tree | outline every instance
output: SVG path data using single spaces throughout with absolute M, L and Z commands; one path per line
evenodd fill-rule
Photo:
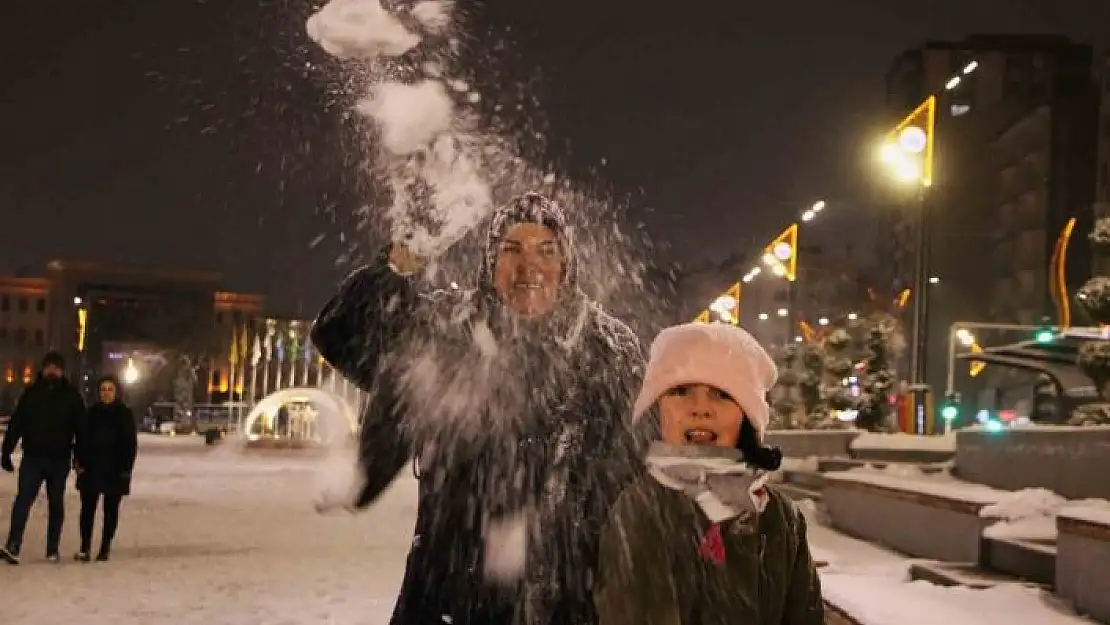
M 883 431 L 889 429 L 888 423 L 890 411 L 888 399 L 897 377 L 890 361 L 891 341 L 889 330 L 880 323 L 866 323 L 864 346 L 865 350 L 864 365 L 861 377 L 861 395 L 858 408 L 859 412 L 856 422 L 857 427 L 871 431 Z
M 777 429 L 796 429 L 804 425 L 804 414 L 799 412 L 803 405 L 800 392 L 801 375 L 798 369 L 800 358 L 796 345 L 788 345 L 782 350 L 777 362 L 779 373 L 777 383 L 770 393 L 771 407 L 771 427 Z
M 1079 407 L 1073 413 L 1069 423 L 1076 425 L 1093 425 L 1110 424 L 1110 342 L 1103 340 L 1089 340 L 1080 347 L 1078 355 L 1078 366 L 1093 381 L 1100 401 Z M 1076 296 L 1081 308 L 1091 322 L 1102 326 L 1110 324 L 1110 278 L 1103 276 L 1094 276 L 1079 289 Z M 1105 254 L 1110 252 L 1110 218 L 1101 218 L 1096 221 L 1089 238 L 1096 251 Z
M 848 331 L 843 327 L 833 329 L 826 337 L 824 343 L 825 360 L 824 364 L 825 374 L 822 381 L 822 395 L 830 411 L 840 411 L 855 410 L 858 405 L 857 397 L 853 395 L 848 379 L 854 373 L 856 345 Z
M 175 403 L 188 415 L 192 416 L 195 401 L 196 387 L 198 382 L 197 373 L 189 356 L 183 354 L 179 359 L 177 369 L 173 383 L 173 395 Z
M 800 367 L 799 372 L 799 395 L 802 402 L 807 427 L 815 427 L 826 422 L 829 416 L 829 411 L 822 390 L 822 384 L 825 373 L 825 355 L 822 346 L 808 343 L 802 345 L 799 350 Z

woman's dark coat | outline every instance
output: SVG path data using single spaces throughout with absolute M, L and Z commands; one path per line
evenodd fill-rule
M 356 505 L 367 506 L 383 492 L 410 458 L 416 458 L 420 493 L 415 535 L 391 625 L 589 625 L 597 620 L 591 593 L 600 532 L 610 507 L 634 471 L 641 446 L 626 424 L 644 363 L 635 334 L 587 300 L 574 285 L 572 265 L 555 313 L 514 341 L 506 328 L 512 323 L 490 286 L 492 251 L 500 234 L 494 225 L 478 290 L 420 294 L 414 281 L 392 271 L 384 259 L 351 275 L 317 319 L 311 336 L 321 354 L 333 366 L 374 396 L 362 423 L 360 458 L 367 482 Z M 498 586 L 484 576 L 484 532 L 493 518 L 511 518 L 523 512 L 532 520 L 523 579 Z M 489 417 L 510 414 L 511 421 Z
M 78 431 L 75 462 L 78 468 L 77 487 L 81 491 L 98 492 L 113 495 L 127 495 L 130 491 L 131 475 L 137 453 L 137 430 L 133 414 L 125 404 L 118 401 L 111 404 L 98 403 L 90 407 Z

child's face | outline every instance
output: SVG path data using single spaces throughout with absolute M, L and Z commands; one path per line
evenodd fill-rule
M 726 393 L 714 387 L 702 384 L 692 384 L 673 387 L 659 399 L 663 442 L 678 445 L 712 445 L 724 447 L 736 447 L 741 425 L 745 416 L 737 402 Z

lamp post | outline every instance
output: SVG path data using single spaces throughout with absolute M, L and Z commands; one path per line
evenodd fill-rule
M 886 135 L 880 149 L 880 159 L 898 181 L 916 186 L 917 205 L 916 244 L 913 283 L 913 339 L 911 347 L 911 383 L 919 385 L 924 384 L 927 370 L 927 352 L 929 284 L 933 283 L 928 272 L 929 259 L 928 250 L 930 241 L 927 210 L 927 190 L 933 184 L 934 157 L 938 95 L 955 90 L 978 68 L 978 62 L 973 60 L 965 65 L 960 72 L 950 77 L 940 91 L 929 96 Z

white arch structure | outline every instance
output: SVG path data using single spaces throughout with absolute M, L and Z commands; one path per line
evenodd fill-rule
M 274 413 L 287 403 L 296 402 L 312 402 L 318 409 L 323 443 L 330 444 L 358 430 L 358 415 L 354 407 L 338 394 L 314 387 L 294 387 L 280 390 L 270 394 L 252 408 L 242 423 L 241 430 L 242 436 L 248 436 L 256 422 L 262 417 Z

